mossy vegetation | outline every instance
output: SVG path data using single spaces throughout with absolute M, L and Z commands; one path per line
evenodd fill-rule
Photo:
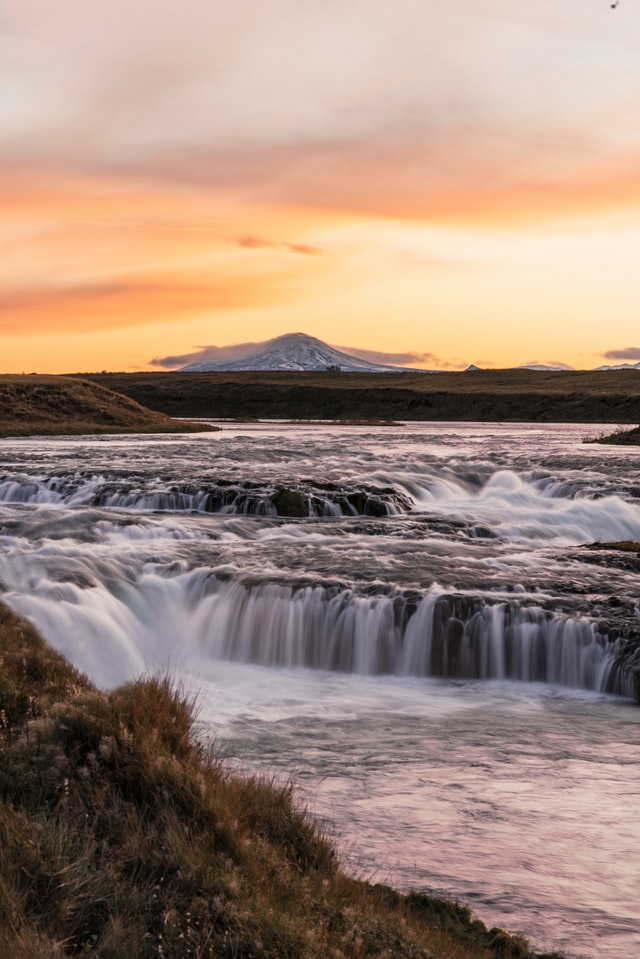
M 130 398 L 113 392 L 107 388 L 81 379 L 39 375 L 1 375 L 0 380 L 0 436 L 18 436 L 59 434 L 74 435 L 104 433 L 170 433 L 200 431 L 211 428 L 199 424 L 175 420 L 165 414 L 149 410 Z
M 70 956 L 109 959 L 216 957 L 223 959 L 355 959 L 374 956 L 392 959 L 484 959 L 531 956 L 527 942 L 500 929 L 487 930 L 465 907 L 423 895 L 404 895 L 351 878 L 343 872 L 333 847 L 297 804 L 291 786 L 232 773 L 193 736 L 194 702 L 164 678 L 143 679 L 106 694 L 98 691 L 40 640 L 35 631 L 0 605 L 0 955 L 20 959 L 65 959 Z

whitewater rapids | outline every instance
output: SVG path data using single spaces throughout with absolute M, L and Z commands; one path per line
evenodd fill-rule
M 583 444 L 599 427 L 427 424 L 380 428 L 255 424 L 190 436 L 38 438 L 0 441 L 0 595 L 13 609 L 32 620 L 51 643 L 102 687 L 112 687 L 144 672 L 169 669 L 200 693 L 202 736 L 212 736 L 230 759 L 253 769 L 275 768 L 300 783 L 317 814 L 329 820 L 353 867 L 401 886 L 428 887 L 471 902 L 483 919 L 529 934 L 541 948 L 565 948 L 589 959 L 626 959 L 638 944 L 636 848 L 640 835 L 634 803 L 640 793 L 640 711 L 635 703 L 640 673 L 640 564 L 636 556 L 587 549 L 595 541 L 640 540 L 640 451 Z

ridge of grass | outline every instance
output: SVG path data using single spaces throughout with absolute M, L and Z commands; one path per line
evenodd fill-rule
M 202 431 L 212 429 L 206 425 L 173 419 L 164 413 L 149 410 L 134 400 L 95 383 L 80 379 L 45 375 L 0 375 L 0 436 L 52 435 L 56 434 L 73 435 L 112 433 L 178 433 Z
M 466 907 L 422 894 L 401 895 L 390 888 L 353 879 L 343 872 L 333 847 L 296 802 L 291 786 L 231 772 L 193 736 L 195 703 L 166 678 L 142 678 L 110 693 L 100 692 L 41 640 L 35 630 L 0 604 L 0 954 L 17 959 L 66 959 L 70 957 L 109 959 L 206 959 L 363 959 L 367 957 L 398 959 L 522 959 L 533 956 L 525 940 L 496 928 L 488 930 Z

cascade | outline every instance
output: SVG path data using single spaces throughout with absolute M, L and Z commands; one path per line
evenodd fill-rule
M 463 679 L 497 679 L 547 683 L 630 696 L 634 693 L 633 677 L 624 664 L 624 639 L 611 639 L 589 620 L 558 615 L 537 606 L 521 606 L 514 602 L 485 605 L 482 600 L 438 594 L 429 595 L 416 602 L 399 595 L 359 596 L 348 590 L 305 587 L 297 590 L 273 584 L 248 587 L 238 582 L 222 583 L 204 598 L 196 615 L 202 644 L 217 658 L 292 668 L 298 667 L 368 674 L 386 674 Z
M 490 603 L 481 597 L 432 592 L 425 594 L 400 591 L 363 595 L 339 585 L 285 585 L 274 582 L 247 582 L 233 575 L 223 577 L 203 568 L 187 571 L 177 569 L 100 579 L 87 588 L 87 582 L 47 583 L 33 595 L 9 592 L 6 598 L 16 611 L 31 618 L 47 638 L 90 674 L 96 662 L 106 663 L 108 674 L 93 676 L 105 685 L 124 681 L 146 669 L 164 668 L 172 649 L 193 662 L 223 660 L 275 668 L 306 669 L 370 675 L 539 682 L 640 698 L 640 648 L 637 637 L 609 635 L 587 618 L 573 617 L 514 600 Z
M 74 473 L 70 475 L 43 477 L 20 475 L 0 477 L 0 503 L 14 503 L 34 505 L 62 505 L 72 507 L 94 507 L 146 511 L 219 513 L 263 516 L 326 517 L 371 516 L 376 517 L 400 515 L 411 509 L 411 500 L 407 495 L 393 488 L 367 484 L 354 488 L 341 488 L 331 484 L 300 483 L 291 487 L 242 481 L 235 482 L 223 480 L 201 486 L 190 483 L 142 480 L 136 485 L 129 477 L 109 477 Z

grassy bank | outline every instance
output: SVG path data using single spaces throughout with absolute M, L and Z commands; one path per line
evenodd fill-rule
M 599 437 L 593 440 L 593 442 L 608 445 L 636 446 L 640 446 L 640 426 L 634 429 L 628 430 L 620 429 L 611 434 Z
M 176 421 L 163 413 L 147 409 L 129 397 L 120 395 L 101 385 L 75 378 L 39 375 L 0 375 L 0 436 L 22 436 L 42 434 L 65 434 L 185 432 L 201 431 L 202 425 Z
M 423 895 L 406 895 L 349 878 L 341 869 L 333 847 L 298 806 L 289 787 L 231 773 L 193 738 L 194 704 L 163 679 L 140 680 L 108 694 L 99 692 L 40 640 L 36 633 L 0 604 L 0 955 L 19 959 L 48 959 L 79 956 L 106 959 L 217 957 L 224 959 L 348 959 L 373 956 L 394 959 L 488 959 L 531 956 L 525 941 L 498 929 L 487 930 L 466 908 Z
M 590 372 L 536 372 L 524 370 L 504 370 L 461 373 L 411 374 L 316 372 L 173 373 L 83 374 L 95 382 L 126 395 L 148 407 L 173 416 L 224 418 L 363 420 L 387 420 L 630 423 L 640 423 L 640 372 L 633 370 Z

